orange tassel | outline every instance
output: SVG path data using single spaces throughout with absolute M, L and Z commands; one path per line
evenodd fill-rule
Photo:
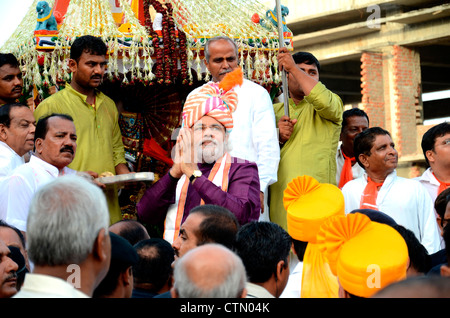
M 219 84 L 219 88 L 224 90 L 225 92 L 228 91 L 237 85 L 242 85 L 243 81 L 243 73 L 241 68 L 238 68 L 227 74 L 225 76 Z

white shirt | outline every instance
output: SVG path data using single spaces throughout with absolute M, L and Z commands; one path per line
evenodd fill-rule
M 336 153 L 336 169 L 337 167 L 336 174 L 336 184 L 339 185 L 342 170 L 345 160 L 345 159 L 342 153 L 341 144 L 339 144 L 338 149 Z M 352 166 L 352 169 L 353 179 L 360 178 L 358 177 L 362 176 L 365 171 L 357 162 Z
M 302 275 L 303 271 L 303 262 L 298 262 L 294 269 L 289 276 L 289 278 L 287 284 L 285 288 L 280 296 L 280 298 L 301 298 Z
M 21 165 L 25 163 L 24 158 L 20 156 L 11 148 L 4 142 L 0 141 L 0 190 L 0 202 L 4 202 L 7 200 L 6 195 L 6 191 L 4 191 L 5 187 L 5 183 L 7 178 L 12 172 L 16 168 Z M 5 204 L 0 204 L 0 219 L 6 221 L 6 208 Z
M 25 162 L 24 158 L 20 156 L 11 148 L 5 143 L 1 141 L 0 142 L 0 178 L 3 177 L 7 176 L 12 173 L 13 170 L 19 166 L 25 163 Z
M 229 139 L 232 148 L 230 154 L 234 157 L 248 160 L 256 163 L 258 168 L 260 180 L 260 191 L 264 193 L 269 186 L 277 181 L 277 175 L 278 165 L 280 158 L 280 151 L 274 111 L 270 96 L 266 90 L 261 86 L 245 78 L 241 87 L 237 86 L 234 89 L 238 95 L 238 105 L 236 109 L 232 114 L 234 126 L 230 134 Z M 200 87 L 189 94 L 198 91 Z
M 379 211 L 383 212 L 390 216 L 399 224 L 412 231 L 430 254 L 434 253 L 441 249 L 439 231 L 434 212 L 434 205 L 428 194 L 421 184 L 415 180 L 398 177 L 395 170 L 388 175 L 378 193 L 376 203 Z M 345 213 L 347 214 L 356 209 L 360 208 L 361 197 L 367 184 L 367 174 L 365 173 L 359 178 L 348 182 L 342 189 L 345 201 Z
M 429 194 L 433 202 L 434 203 L 438 195 L 438 189 L 440 185 L 439 181 L 436 178 L 433 174 L 431 170 L 431 168 L 429 168 L 419 177 L 414 178 L 414 180 L 416 180 L 420 182 L 425 188 Z
M 5 190 L 7 193 L 7 200 L 5 201 L 6 209 L 6 222 L 16 227 L 20 230 L 25 232 L 29 206 L 34 193 L 41 187 L 61 175 L 70 174 L 75 174 L 76 171 L 66 167 L 61 172 L 55 167 L 33 155 L 28 163 L 22 165 L 15 169 L 5 182 Z
M 47 275 L 37 274 L 31 273 L 27 273 L 23 284 L 19 292 L 12 297 L 15 298 L 88 298 L 90 297 L 78 290 L 72 285 L 60 278 L 55 277 Z

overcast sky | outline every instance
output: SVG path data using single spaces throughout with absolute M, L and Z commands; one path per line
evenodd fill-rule
M 33 0 L 0 0 L 0 10 L 1 14 L 0 25 L 0 47 L 2 46 L 15 30 L 22 20 L 27 12 L 29 7 L 33 4 Z

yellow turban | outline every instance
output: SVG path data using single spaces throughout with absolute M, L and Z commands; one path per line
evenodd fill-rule
M 308 243 L 303 260 L 303 266 L 301 296 L 303 298 L 338 298 L 338 284 L 337 277 L 332 273 L 325 257 L 320 251 L 316 243 L 316 237 L 321 226 L 328 218 L 339 215 L 345 215 L 344 198 L 340 189 L 332 184 L 320 183 L 315 179 L 309 176 L 299 176 L 291 181 L 284 192 L 283 204 L 287 212 L 287 228 L 288 232 L 294 239 L 306 242 Z
M 182 123 L 184 127 L 190 128 L 201 118 L 206 115 L 212 117 L 221 123 L 227 130 L 231 130 L 233 127 L 233 122 L 232 113 L 236 110 L 238 102 L 237 93 L 232 89 L 234 86 L 242 84 L 243 78 L 242 69 L 238 68 L 232 72 L 228 73 L 220 83 L 215 83 L 211 82 L 204 85 L 196 92 L 189 95 L 184 105 L 182 115 Z
M 284 194 L 283 202 L 287 213 L 287 225 L 288 233 L 295 239 L 302 241 L 316 243 L 316 236 L 322 223 L 331 216 L 336 215 L 345 215 L 345 206 L 343 194 L 339 188 L 331 184 L 324 183 L 320 183 L 312 177 L 306 175 L 295 178 L 288 184 Z
M 349 293 L 361 297 L 369 297 L 391 283 L 405 279 L 408 261 L 408 252 L 406 243 L 403 238 L 395 229 L 388 225 L 371 221 L 367 216 L 360 213 L 356 213 L 345 216 L 337 216 L 326 221 L 321 228 L 317 237 L 317 244 L 329 261 L 332 272 L 336 274 L 343 289 Z

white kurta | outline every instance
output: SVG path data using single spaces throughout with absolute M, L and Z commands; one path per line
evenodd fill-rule
M 265 192 L 269 185 L 274 184 L 277 180 L 277 175 L 278 165 L 280 158 L 280 151 L 274 111 L 271 99 L 266 89 L 250 80 L 244 79 L 242 86 L 237 86 L 233 89 L 238 93 L 238 105 L 235 112 L 232 114 L 234 126 L 230 134 L 229 140 L 232 148 L 230 152 L 231 156 L 254 162 L 257 164 L 260 181 L 260 186 L 261 192 Z M 196 88 L 191 94 L 201 88 Z
M 336 175 L 336 184 L 339 185 L 342 170 L 345 160 L 345 159 L 342 153 L 341 147 L 340 143 L 337 151 L 336 154 L 336 168 L 337 166 Z M 358 163 L 355 163 L 352 167 L 353 180 L 354 179 L 356 179 L 362 176 L 365 171 Z
M 379 211 L 383 212 L 390 216 L 399 224 L 412 231 L 430 254 L 434 253 L 441 249 L 441 242 L 437 223 L 435 217 L 433 203 L 425 189 L 418 181 L 397 176 L 396 171 L 393 171 L 386 179 L 379 191 L 376 202 Z M 347 214 L 356 209 L 360 209 L 361 196 L 367 184 L 367 175 L 365 172 L 362 177 L 348 182 L 342 189 L 345 201 L 345 213 Z
M 31 200 L 35 192 L 41 187 L 61 175 L 71 174 L 75 174 L 76 171 L 66 167 L 65 167 L 60 174 L 58 168 L 55 167 L 33 155 L 28 163 L 22 165 L 13 171 L 6 181 L 4 190 L 7 192 L 7 199 L 4 203 L 6 207 L 6 222 L 16 227 L 22 231 L 26 231 L 26 223 Z

